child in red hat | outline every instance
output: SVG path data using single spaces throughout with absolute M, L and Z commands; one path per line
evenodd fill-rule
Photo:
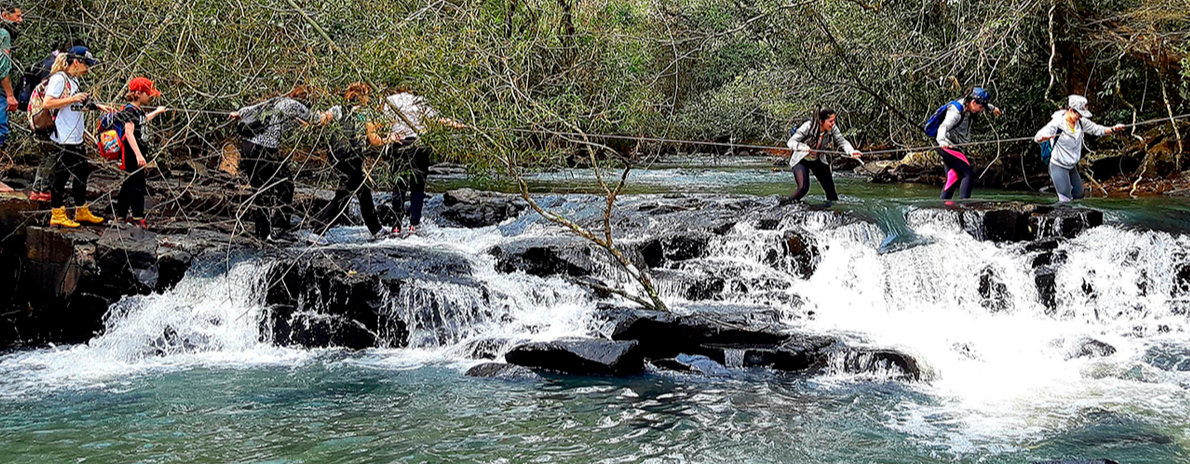
M 147 163 L 147 149 L 144 145 L 143 131 L 144 125 L 168 109 L 164 105 L 147 114 L 142 108 L 161 94 L 154 86 L 152 81 L 144 77 L 136 77 L 129 82 L 126 97 L 129 103 L 116 115 L 116 122 L 124 126 L 124 153 L 121 167 L 128 175 L 121 185 L 115 204 L 117 217 L 124 218 L 124 222 L 146 228 L 144 207 L 146 191 L 146 177 L 144 168 Z

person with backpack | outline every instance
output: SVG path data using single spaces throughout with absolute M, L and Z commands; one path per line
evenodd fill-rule
M 809 191 L 809 174 L 812 173 L 822 186 L 829 203 L 838 200 L 831 172 L 829 153 L 840 150 L 854 158 L 859 158 L 863 155 L 847 141 L 836 124 L 837 116 L 835 110 L 824 108 L 812 113 L 812 117 L 796 128 L 787 144 L 793 151 L 790 162 L 797 188 L 789 200 L 795 201 L 803 198 Z
M 18 102 L 20 110 L 33 113 L 37 108 L 30 108 L 36 91 L 40 90 L 40 95 L 44 93 L 44 85 L 47 81 L 56 58 L 61 54 L 65 53 L 75 46 L 85 46 L 81 40 L 65 40 L 55 48 L 45 60 L 32 64 L 23 77 L 23 83 Z M 42 153 L 42 160 L 38 166 L 36 171 L 29 198 L 36 201 L 51 201 L 51 182 L 57 154 L 48 140 L 54 131 L 52 121 L 45 130 L 33 132 L 38 150 Z M 39 106 L 38 103 L 31 106 Z
M 1118 124 L 1110 128 L 1099 125 L 1091 120 L 1092 113 L 1087 110 L 1087 99 L 1079 95 L 1070 95 L 1065 109 L 1055 112 L 1050 122 L 1038 131 L 1034 137 L 1034 141 L 1043 145 L 1042 151 L 1043 159 L 1046 162 L 1060 202 L 1067 202 L 1084 197 L 1083 185 L 1077 167 L 1081 157 L 1084 136 L 1088 133 L 1097 136 L 1108 135 L 1124 129 L 1124 125 Z
M 119 135 L 121 169 L 128 175 L 121 184 L 115 203 L 116 217 L 124 219 L 124 223 L 146 228 L 145 213 L 146 178 L 144 167 L 147 163 L 147 149 L 143 134 L 145 125 L 169 109 L 163 106 L 159 107 L 147 113 L 142 108 L 161 94 L 154 86 L 152 81 L 144 77 L 135 77 L 129 83 L 126 98 L 129 103 L 113 116 L 112 120 Z
M 274 239 L 273 226 L 280 226 L 287 229 L 290 222 L 288 215 L 292 210 L 295 191 L 294 180 L 289 170 L 288 161 L 281 156 L 279 149 L 281 139 L 298 124 L 306 125 L 312 122 L 324 123 L 330 120 L 331 114 L 315 114 L 303 102 L 309 93 L 305 85 L 298 85 L 284 96 L 268 99 L 255 105 L 242 108 L 230 114 L 230 118 L 239 120 L 240 133 L 244 138 L 240 152 L 251 186 L 257 190 L 256 197 L 251 206 L 256 236 L 263 240 Z
M 322 226 L 322 231 L 318 234 L 324 234 L 346 210 L 350 198 L 353 194 L 358 198 L 361 215 L 371 234 L 376 235 L 383 230 L 376 213 L 371 189 L 365 183 L 367 176 L 363 168 L 364 154 L 370 148 L 383 145 L 383 141 L 374 132 L 375 122 L 380 118 L 369 106 L 371 87 L 364 82 L 356 82 L 349 85 L 344 94 L 344 98 L 348 106 L 345 110 L 340 107 L 335 107 L 330 110 L 336 124 L 330 140 L 330 152 L 335 168 L 340 174 L 340 182 L 333 199 L 315 218 Z M 364 128 L 369 126 L 373 127 L 372 140 L 367 138 Z
M 935 139 L 938 144 L 937 152 L 941 157 L 947 169 L 947 178 L 941 195 L 941 199 L 952 199 L 956 189 L 960 192 L 960 199 L 970 198 L 974 175 L 974 171 L 966 154 L 956 146 L 971 143 L 970 133 L 971 121 L 974 116 L 990 109 L 995 116 L 1001 115 L 1001 110 L 992 105 L 990 93 L 985 88 L 975 87 L 964 99 L 949 102 L 935 112 L 927 122 L 924 129 L 927 135 Z
M 6 104 L 0 107 L 0 148 L 5 147 L 10 130 L 8 112 L 18 110 L 19 101 L 10 76 L 15 67 L 13 57 L 13 43 L 19 34 L 18 27 L 23 21 L 23 15 L 20 8 L 11 3 L 5 2 L 0 2 L 0 77 L 0 88 L 4 91 L 6 98 Z
M 414 94 L 405 87 L 397 87 L 397 92 L 386 97 L 385 114 L 395 120 L 390 133 L 384 143 L 391 144 L 389 151 L 392 156 L 392 171 L 396 178 L 391 207 L 397 221 L 392 230 L 394 234 L 400 234 L 406 192 L 410 193 L 410 221 L 408 233 L 413 235 L 419 231 L 424 202 L 427 177 L 433 152 L 431 148 L 420 141 L 420 136 L 426 132 L 428 123 L 435 123 L 457 129 L 465 128 L 465 125 L 444 117 L 439 117 L 437 111 L 428 105 L 423 97 Z M 378 136 L 376 133 L 377 127 L 371 126 L 367 130 L 369 141 Z
M 53 132 L 51 139 L 57 151 L 51 195 L 52 214 L 49 225 L 74 228 L 83 223 L 102 224 L 104 219 L 93 214 L 87 203 L 87 186 L 91 168 L 84 149 L 84 111 L 98 109 L 110 113 L 116 111 L 108 106 L 92 103 L 89 94 L 82 92 L 79 86 L 78 78 L 86 74 L 96 62 L 86 47 L 76 46 L 68 52 L 57 57 L 46 85 L 42 105 L 47 111 L 56 111 L 53 121 Z M 76 208 L 73 221 L 65 213 L 65 189 L 68 182 L 72 183 L 72 191 Z

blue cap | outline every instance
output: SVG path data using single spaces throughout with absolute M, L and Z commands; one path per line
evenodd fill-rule
M 89 66 L 93 66 L 98 63 L 93 56 L 87 47 L 83 46 L 75 46 L 68 51 L 68 56 L 69 58 L 82 61 Z
M 991 97 L 989 92 L 985 89 L 981 87 L 975 87 L 972 91 L 971 95 L 976 99 L 985 104 L 990 101 Z

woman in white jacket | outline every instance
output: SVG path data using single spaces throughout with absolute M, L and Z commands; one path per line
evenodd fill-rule
M 1077 168 L 1080 159 L 1085 134 L 1102 136 L 1122 130 L 1124 126 L 1120 124 L 1110 128 L 1102 126 L 1090 120 L 1092 114 L 1086 109 L 1087 98 L 1077 95 L 1070 95 L 1066 109 L 1056 112 L 1049 123 L 1037 132 L 1033 140 L 1038 143 L 1045 143 L 1053 140 L 1049 166 L 1049 171 L 1060 201 L 1065 202 L 1083 198 L 1084 192 L 1082 181 Z
M 828 202 L 833 202 L 838 200 L 831 173 L 829 154 L 840 151 L 854 158 L 859 158 L 863 155 L 853 147 L 844 137 L 836 124 L 837 116 L 833 109 L 826 108 L 814 112 L 813 117 L 796 128 L 786 145 L 792 150 L 790 162 L 797 188 L 789 200 L 800 200 L 808 193 L 811 173 L 817 178 L 822 186 Z

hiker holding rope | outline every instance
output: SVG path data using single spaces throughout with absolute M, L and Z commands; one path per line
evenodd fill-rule
M 934 138 L 938 145 L 937 151 L 947 169 L 947 178 L 940 199 L 952 199 L 956 189 L 960 191 L 960 199 L 968 199 L 971 195 L 972 183 L 974 179 L 974 171 L 967 156 L 955 146 L 971 143 L 970 133 L 971 121 L 974 116 L 990 109 L 995 116 L 1000 116 L 1001 111 L 990 103 L 990 93 L 984 88 L 976 87 L 961 101 L 952 101 L 937 110 L 926 123 L 924 128 L 927 135 Z
M 854 158 L 859 158 L 863 155 L 845 139 L 836 123 L 838 117 L 833 109 L 823 108 L 812 113 L 812 117 L 794 130 L 787 144 L 792 151 L 790 162 L 797 188 L 789 200 L 796 201 L 801 199 L 808 193 L 810 181 L 808 175 L 812 172 L 822 186 L 828 202 L 838 201 L 838 196 L 834 185 L 831 171 L 829 153 L 840 150 Z
M 102 224 L 104 219 L 93 214 L 87 203 L 88 178 L 92 170 L 84 148 L 84 112 L 97 109 L 110 113 L 115 112 L 113 108 L 92 102 L 89 94 L 80 91 L 78 78 L 89 72 L 90 67 L 97 63 L 86 47 L 76 46 L 68 52 L 57 57 L 51 70 L 51 75 L 46 84 L 42 107 L 49 110 L 57 110 L 57 115 L 53 122 L 53 132 L 51 139 L 57 150 L 51 193 L 51 216 L 50 225 L 72 228 L 80 227 L 80 223 Z M 65 189 L 68 182 L 72 184 L 72 192 L 76 208 L 73 220 L 65 214 Z
M 1099 125 L 1091 120 L 1092 113 L 1087 110 L 1087 99 L 1079 95 L 1069 95 L 1066 108 L 1054 113 L 1050 122 L 1036 133 L 1034 141 L 1043 145 L 1042 158 L 1046 162 L 1060 202 L 1067 202 L 1084 197 L 1084 188 L 1077 167 L 1081 157 L 1084 136 L 1088 133 L 1097 136 L 1107 135 L 1124 129 L 1124 125 L 1118 124 L 1110 128 Z
M 148 114 L 141 108 L 162 94 L 154 86 L 152 81 L 144 77 L 136 77 L 129 82 L 126 97 L 129 103 L 114 116 L 115 124 L 123 126 L 121 169 L 129 175 L 121 184 L 115 203 L 116 217 L 124 219 L 125 223 L 146 229 L 145 212 L 146 179 L 145 168 L 147 161 L 147 153 L 143 133 L 145 125 L 168 109 L 164 106 L 158 107 Z
M 426 122 L 433 122 L 457 129 L 467 127 L 448 118 L 439 117 L 437 111 L 428 105 L 424 98 L 411 93 L 407 88 L 399 87 L 396 93 L 386 98 L 385 113 L 396 120 L 385 142 L 392 145 L 387 149 L 392 156 L 393 173 L 396 178 L 391 205 L 397 221 L 393 229 L 393 234 L 400 233 L 406 191 L 410 192 L 410 222 L 408 233 L 413 234 L 419 231 L 425 195 L 426 180 L 432 155 L 432 149 L 420 141 L 420 136 L 426 132 Z M 377 136 L 375 127 L 368 127 L 368 137 L 371 141 Z M 398 109 L 402 115 L 395 114 L 394 108 Z
M 380 117 L 369 106 L 371 87 L 362 81 L 348 85 L 343 98 L 349 106 L 344 110 L 339 107 L 332 108 L 330 112 L 336 123 L 336 129 L 331 136 L 330 153 L 333 159 L 334 167 L 340 174 L 340 182 L 333 199 L 315 218 L 324 226 L 321 235 L 325 233 L 346 210 L 350 198 L 353 194 L 358 198 L 361 215 L 370 232 L 375 236 L 383 230 L 376 213 L 371 189 L 366 185 L 367 175 L 363 168 L 364 155 L 370 148 L 383 145 L 383 141 L 374 133 L 375 123 Z M 369 140 L 361 126 L 370 126 L 374 129 L 371 134 L 373 140 Z
M 324 124 L 331 119 L 330 113 L 318 114 L 312 112 L 304 102 L 308 95 L 308 89 L 303 85 L 298 85 L 284 96 L 268 99 L 258 104 L 242 108 L 229 114 L 229 118 L 239 120 L 239 132 L 244 138 L 241 149 L 241 159 L 249 178 L 250 185 L 257 190 L 256 199 L 250 204 L 257 238 L 264 240 L 275 239 L 272 228 L 277 227 L 288 230 L 291 224 L 288 214 L 292 212 L 295 190 L 294 180 L 289 168 L 288 160 L 280 154 L 279 148 L 282 138 L 298 124 L 305 125 L 315 122 Z

